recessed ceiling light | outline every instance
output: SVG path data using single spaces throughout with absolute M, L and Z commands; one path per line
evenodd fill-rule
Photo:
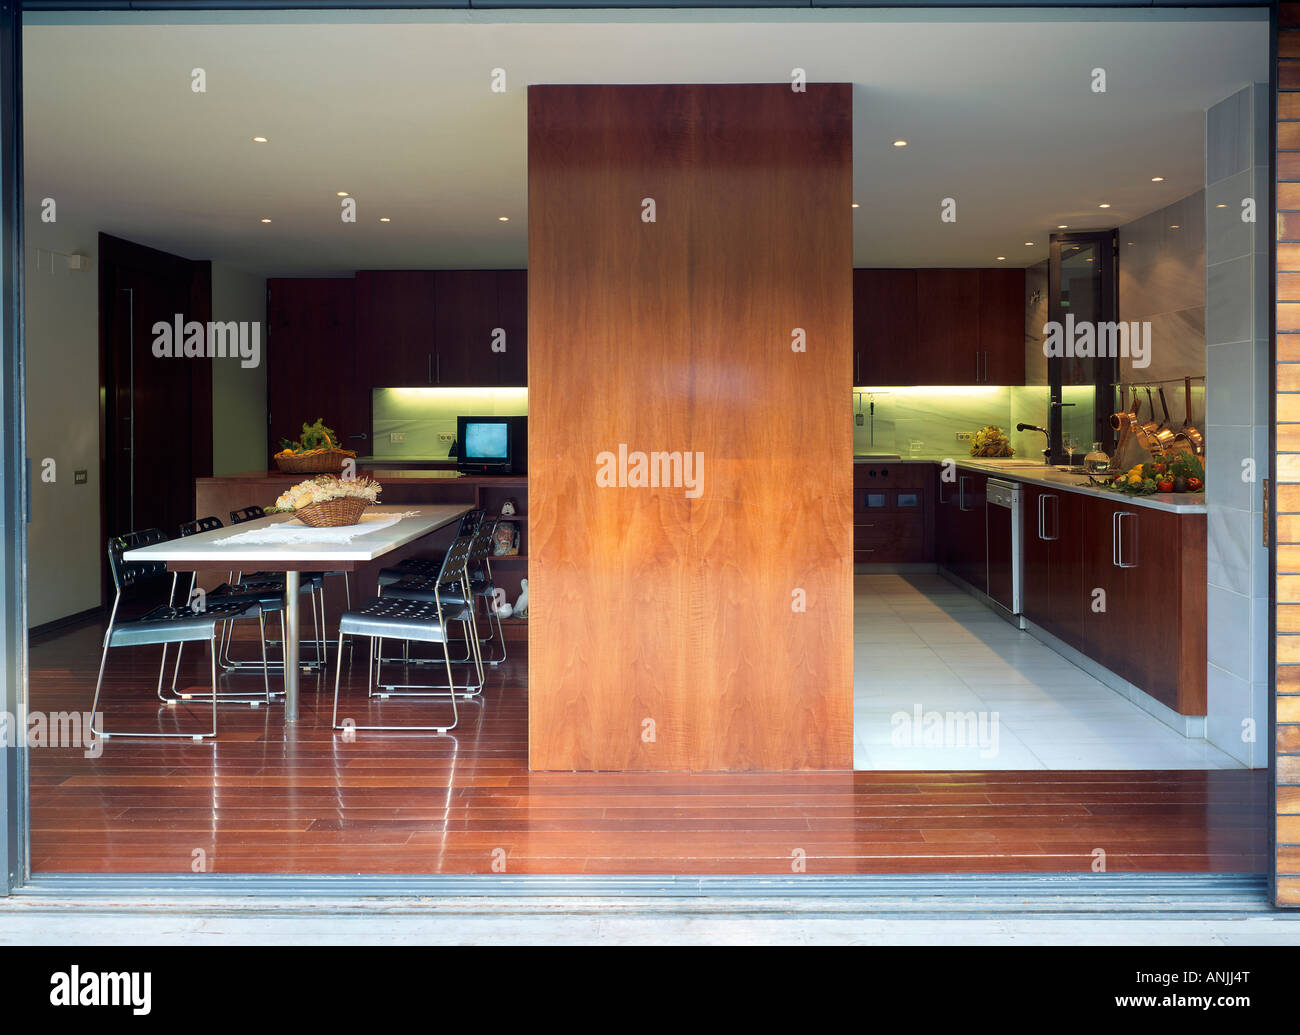
M 389 217 L 380 217 L 379 221 L 381 222 L 385 222 L 386 223 L 391 221 Z
M 1156 176 L 1151 178 L 1151 182 L 1163 182 L 1165 177 L 1160 176 Z
M 1170 229 L 1175 230 L 1180 229 L 1180 225 L 1176 224 L 1172 224 L 1174 225 L 1170 225 Z
M 1004 256 L 997 256 L 997 260 L 1000 261 L 1005 261 L 1006 257 Z
M 1216 204 L 1216 208 L 1225 208 L 1228 206 L 1224 203 L 1219 203 L 1221 204 Z
M 900 139 L 893 141 L 893 146 L 899 148 L 908 146 L 908 141 Z
M 269 224 L 273 221 L 269 218 L 262 218 L 260 221 L 265 224 Z
M 345 191 L 339 191 L 335 193 L 339 197 L 348 197 L 350 192 Z
M 1030 241 L 1027 241 L 1023 243 L 1027 246 L 1033 246 L 1034 242 Z
M 1066 224 L 1059 224 L 1058 226 L 1057 224 L 1057 229 L 1065 229 L 1069 226 Z
M 860 208 L 860 204 L 855 202 L 851 204 L 851 208 L 856 209 Z
M 255 142 L 262 143 L 268 142 L 268 138 L 261 136 L 256 136 L 251 139 Z
M 1092 262 L 1095 260 L 1091 257 L 1088 257 L 1084 260 L 1088 262 Z
M 1100 203 L 1098 208 L 1107 209 L 1111 207 L 1110 203 Z
M 508 216 L 501 216 L 497 219 L 502 222 L 506 222 L 510 220 Z

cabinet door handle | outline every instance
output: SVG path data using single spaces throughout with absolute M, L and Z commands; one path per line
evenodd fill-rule
M 435 383 L 440 383 L 440 353 L 434 355 L 435 369 Z
M 958 497 L 958 507 L 960 511 L 967 511 L 970 509 L 966 506 L 965 483 L 968 476 L 959 476 L 958 481 L 958 486 L 959 490 Z
M 1134 513 L 1117 511 L 1112 515 L 1113 533 L 1113 565 L 1119 568 L 1136 568 L 1138 564 L 1136 556 L 1137 552 L 1137 541 L 1135 536 L 1133 547 L 1133 560 L 1127 563 L 1124 560 L 1123 526 L 1122 519 L 1126 517 L 1135 517 Z
M 1052 493 L 1051 498 L 1053 502 L 1053 532 L 1051 538 L 1052 541 L 1059 540 L 1060 533 L 1059 524 L 1059 515 L 1060 497 Z
M 944 490 L 945 481 L 942 476 L 942 474 L 940 474 L 938 486 L 938 501 L 941 505 L 950 501 L 944 496 L 943 488 Z
M 979 352 L 976 350 L 975 357 L 975 368 L 976 366 L 975 375 L 975 382 L 980 382 L 980 367 Z
M 988 351 L 984 351 L 984 375 L 983 379 L 986 384 L 989 379 L 989 355 Z
M 433 363 L 432 354 L 427 354 L 427 383 L 431 384 L 433 383 L 432 364 Z
M 860 383 L 860 353 L 855 350 L 854 360 L 855 358 L 855 365 L 854 384 L 857 385 Z
M 1044 525 L 1044 510 L 1046 495 L 1040 493 L 1038 497 L 1037 504 L 1038 536 L 1040 540 L 1046 540 Z

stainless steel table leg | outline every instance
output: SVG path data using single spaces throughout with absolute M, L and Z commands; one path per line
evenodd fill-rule
M 282 648 L 284 664 L 285 714 L 286 722 L 297 722 L 299 718 L 299 672 L 300 572 L 291 570 L 285 572 L 285 617 L 286 621 L 285 638 Z

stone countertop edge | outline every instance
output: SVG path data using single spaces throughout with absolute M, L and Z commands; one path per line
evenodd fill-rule
M 895 460 L 867 457 L 855 457 L 855 463 L 879 464 L 938 464 L 951 459 L 956 466 L 995 476 L 1007 481 L 1024 482 L 1098 497 L 1120 503 L 1181 514 L 1205 514 L 1207 510 L 1204 493 L 1170 494 L 1157 494 L 1149 496 L 1132 496 L 1080 483 L 1074 480 L 1082 476 L 1043 471 L 1031 465 L 1008 468 L 977 459 L 948 456 L 920 458 L 912 457 Z

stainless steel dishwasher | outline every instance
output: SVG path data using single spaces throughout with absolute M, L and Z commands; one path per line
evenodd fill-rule
M 987 481 L 986 498 L 986 544 L 988 596 L 1012 616 L 1018 616 L 1021 611 L 1021 584 L 1022 532 L 1020 487 L 1018 483 L 991 478 Z

